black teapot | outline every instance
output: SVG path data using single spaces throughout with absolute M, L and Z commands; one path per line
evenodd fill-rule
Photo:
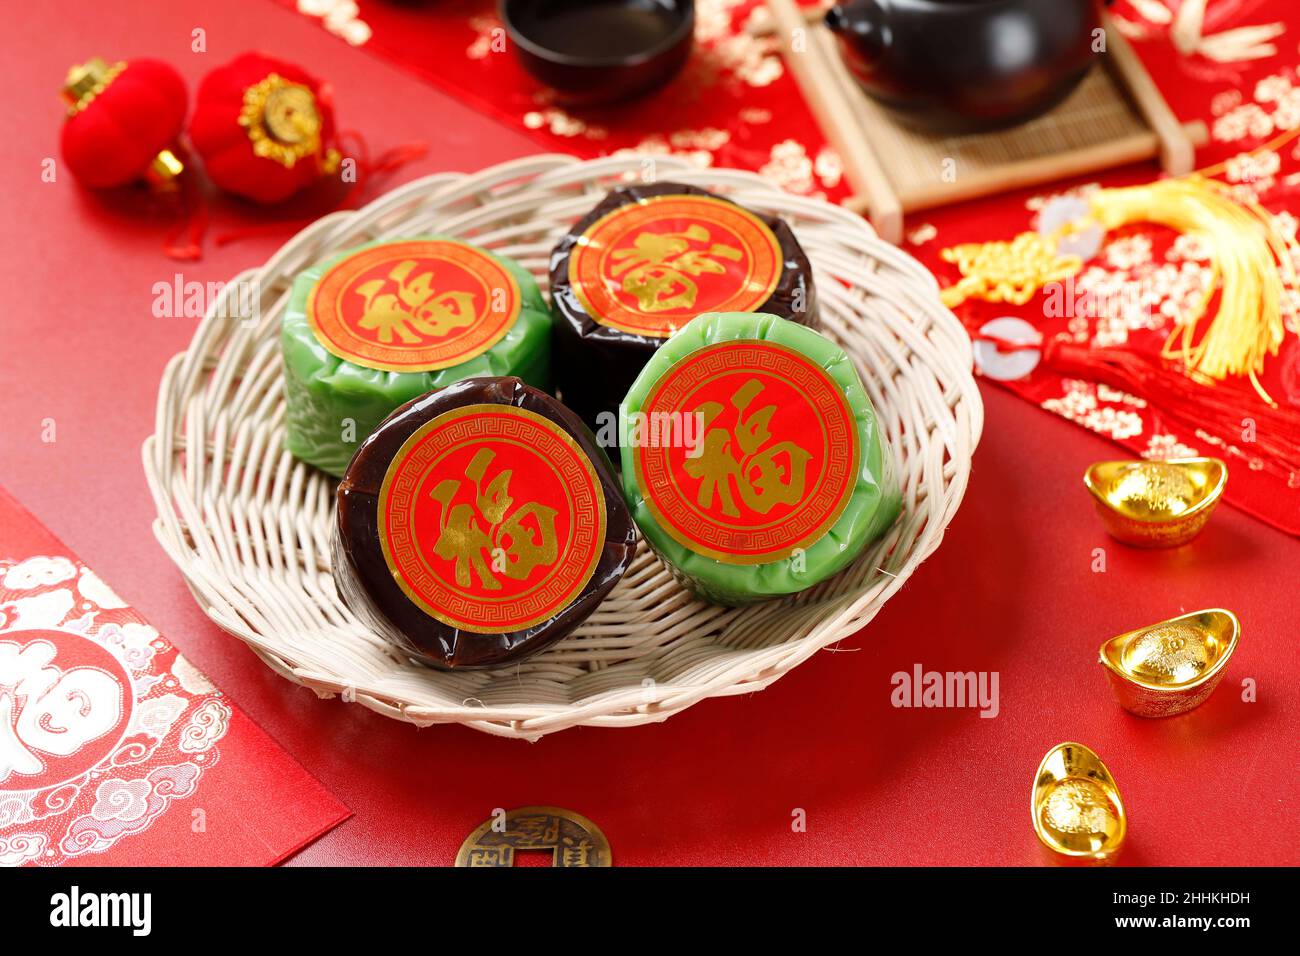
M 1101 17 L 1102 0 L 848 0 L 826 12 L 825 25 L 838 36 L 841 52 L 851 73 L 868 94 L 892 110 L 904 124 L 935 133 L 955 134 L 998 128 L 1025 120 L 1052 108 L 1076 87 L 1104 46 Z

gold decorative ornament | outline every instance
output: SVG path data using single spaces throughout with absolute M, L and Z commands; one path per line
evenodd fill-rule
M 1100 663 L 1105 666 L 1112 689 L 1120 705 L 1138 716 L 1155 718 L 1171 716 L 1189 711 L 1204 702 L 1222 679 L 1228 661 L 1236 648 L 1240 633 L 1240 621 L 1231 611 L 1208 608 L 1109 638 L 1100 648 Z
M 475 829 L 463 843 L 457 855 L 455 865 L 459 867 L 512 867 L 516 851 L 551 851 L 552 865 L 556 867 L 612 867 L 612 856 L 609 844 L 599 827 L 582 815 L 561 808 L 530 806 L 495 815 Z
M 942 259 L 957 266 L 962 276 L 958 282 L 942 291 L 941 297 L 945 305 L 954 309 L 971 297 L 991 302 L 1024 305 L 1047 283 L 1062 281 L 1080 271 L 1084 262 L 1078 255 L 1058 255 L 1056 237 L 1026 231 L 1013 240 L 964 244 L 944 249 L 940 253 Z
M 1228 475 L 1227 464 L 1220 459 L 1199 457 L 1161 461 L 1128 460 L 1093 463 L 1084 474 L 1084 483 L 1094 498 L 1096 509 L 1108 533 L 1121 542 L 1138 547 L 1153 548 L 1175 547 L 1189 542 L 1202 530 L 1223 494 Z
M 68 116 L 73 116 L 85 109 L 126 67 L 126 62 L 120 61 L 110 65 L 101 57 L 92 57 L 84 63 L 69 68 L 62 91 L 62 96 L 68 107 Z
M 1031 794 L 1031 815 L 1035 835 L 1060 861 L 1076 864 L 1108 864 L 1119 853 L 1127 833 L 1126 815 L 1118 788 L 1112 776 L 1098 755 L 1087 746 L 1074 742 L 1064 742 L 1054 747 L 1045 755 L 1036 773 Z
M 264 79 L 246 89 L 238 122 L 246 130 L 256 155 L 270 159 L 290 169 L 300 160 L 318 156 L 323 173 L 330 173 L 338 168 L 340 157 L 336 150 L 329 149 L 320 157 L 322 124 L 315 95 L 307 86 L 289 81 L 273 72 Z
M 1297 278 L 1293 262 L 1298 245 L 1271 214 L 1254 201 L 1241 198 L 1231 186 L 1197 173 L 1140 186 L 1097 190 L 1086 197 L 1086 214 L 1046 236 L 1029 231 L 1011 241 L 966 244 L 943 250 L 940 256 L 958 266 L 963 278 L 942 292 L 944 303 L 952 308 L 969 298 L 1024 304 L 1043 286 L 1079 273 L 1084 266 L 1081 257 L 1057 255 L 1058 238 L 1095 226 L 1108 233 L 1136 223 L 1156 223 L 1200 239 L 1206 245 L 1211 276 L 1205 294 L 1184 313 L 1166 341 L 1161 357 L 1177 363 L 1191 380 L 1211 383 L 1238 376 L 1248 379 L 1259 397 L 1275 409 L 1277 405 L 1259 382 L 1268 358 L 1277 356 L 1288 335 L 1284 312 L 1287 289 L 1295 286 Z M 1207 318 L 1216 287 L 1219 291 L 1217 312 Z

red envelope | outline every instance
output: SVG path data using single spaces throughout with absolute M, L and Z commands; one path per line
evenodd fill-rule
M 272 865 L 288 856 L 347 818 L 351 813 L 37 521 L 0 488 L 0 865 Z

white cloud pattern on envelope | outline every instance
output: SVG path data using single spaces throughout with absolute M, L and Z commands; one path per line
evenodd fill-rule
M 46 587 L 76 578 L 76 568 L 72 561 L 64 557 L 56 556 L 36 556 L 23 561 L 9 568 L 5 573 L 3 580 L 3 588 L 19 591 Z
M 111 777 L 99 784 L 91 812 L 80 817 L 72 823 L 60 845 L 60 850 L 69 857 L 90 853 L 103 853 L 124 837 L 147 829 L 155 819 L 164 813 L 173 800 L 190 796 L 196 791 L 201 769 L 196 763 L 185 763 L 156 768 L 146 778 L 129 781 Z

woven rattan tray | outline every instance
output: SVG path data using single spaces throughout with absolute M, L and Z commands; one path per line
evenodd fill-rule
M 961 502 L 984 415 L 972 372 L 971 345 L 959 322 L 940 304 L 937 283 L 915 260 L 875 237 L 867 223 L 839 206 L 788 195 L 751 173 L 696 168 L 678 160 L 656 158 L 656 178 L 714 188 L 763 213 L 782 215 L 793 224 L 814 266 L 824 330 L 855 358 L 892 446 L 903 482 L 903 515 L 887 535 L 847 571 L 794 598 L 732 611 L 694 600 L 643 545 L 628 575 L 590 619 L 573 634 L 525 662 L 495 671 L 441 672 L 410 664 L 364 628 L 340 601 L 329 571 L 328 533 L 335 482 L 291 457 L 283 448 L 284 403 L 277 327 L 294 274 L 334 252 L 373 239 L 431 232 L 458 235 L 517 260 L 545 283 L 548 254 L 556 239 L 615 183 L 646 171 L 642 156 L 580 162 L 563 156 L 538 156 L 467 175 L 439 174 L 392 191 L 361 210 L 326 216 L 293 238 L 263 266 L 237 276 L 201 322 L 188 349 L 169 362 L 160 385 L 155 433 L 143 444 L 144 467 L 159 512 L 153 530 L 206 613 L 288 679 L 419 725 L 456 721 L 491 733 L 532 739 L 574 725 L 626 726 L 662 720 L 706 697 L 758 691 L 819 650 L 860 630 L 935 548 Z

